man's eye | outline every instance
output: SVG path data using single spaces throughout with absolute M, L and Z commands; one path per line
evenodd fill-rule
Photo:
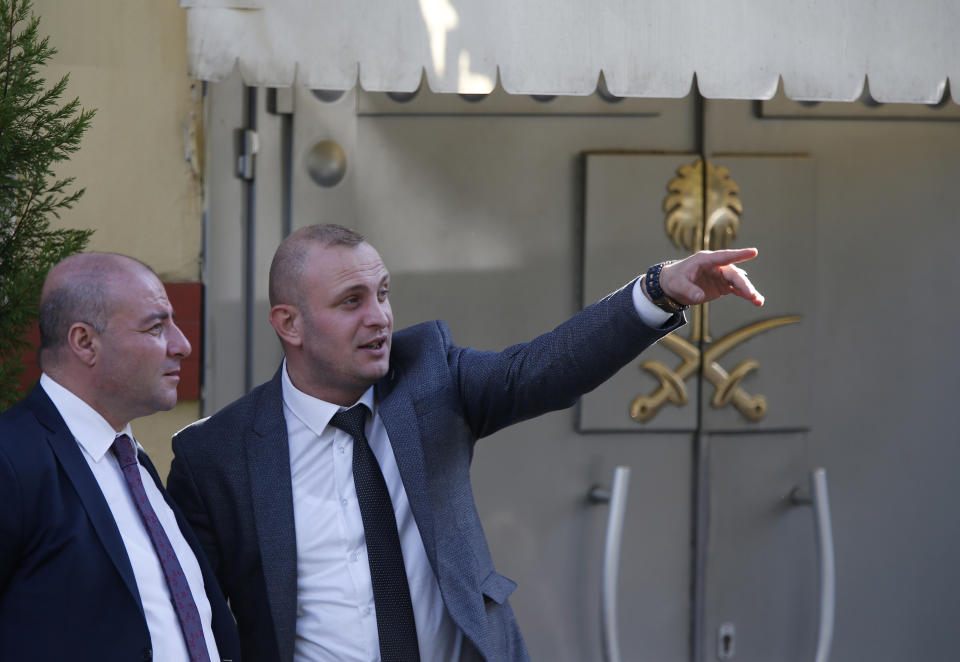
M 151 327 L 148 331 L 151 335 L 158 336 L 162 333 L 163 329 L 162 324 L 158 323 Z
M 359 303 L 359 298 L 354 296 L 348 298 L 343 301 L 343 305 L 349 307 L 356 307 Z
M 389 289 L 384 289 L 380 290 L 378 294 L 378 297 L 381 302 L 387 299 L 389 293 Z

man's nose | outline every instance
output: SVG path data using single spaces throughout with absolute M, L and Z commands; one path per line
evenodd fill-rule
M 192 348 L 190 343 L 177 325 L 172 322 L 170 335 L 168 343 L 168 353 L 181 359 L 185 358 L 190 355 Z
M 374 300 L 367 310 L 367 324 L 371 326 L 375 326 L 379 328 L 384 328 L 388 326 L 390 321 L 390 306 L 388 302 L 382 302 Z

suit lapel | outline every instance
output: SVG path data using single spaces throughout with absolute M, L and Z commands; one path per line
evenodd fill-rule
M 142 611 L 142 606 L 131 564 L 113 516 L 98 484 L 77 443 L 56 408 L 41 387 L 37 384 L 26 399 L 39 420 L 48 430 L 47 440 L 74 488 L 105 550 Z
M 265 385 L 253 407 L 253 421 L 244 444 L 250 481 L 253 512 L 271 614 L 274 622 L 281 660 L 292 660 L 296 627 L 296 548 L 291 475 L 286 423 L 283 414 L 281 375 L 279 370 L 272 380 Z M 441 572 L 438 564 L 431 501 L 427 484 L 422 444 L 415 410 L 411 396 L 404 389 L 393 389 L 393 380 L 385 379 L 377 383 L 375 393 L 379 412 L 395 454 L 402 481 L 430 563 L 439 578 Z
M 384 379 L 376 385 L 375 394 L 378 405 L 378 412 L 385 427 L 395 456 L 402 481 L 430 563 L 435 573 L 439 577 L 432 505 L 429 492 L 423 453 L 423 445 L 412 399 L 406 389 L 392 389 L 393 380 Z
M 274 623 L 281 660 L 292 660 L 296 628 L 297 562 L 291 475 L 286 423 L 283 415 L 280 370 L 266 385 L 254 405 L 252 425 L 244 443 L 250 480 L 253 512 L 270 610 Z
M 445 605 L 451 617 L 469 639 L 474 642 L 486 642 L 486 634 L 483 626 L 486 618 L 476 598 L 476 588 L 471 586 L 464 571 L 473 561 L 463 555 L 471 553 L 456 527 L 441 531 L 438 537 L 435 532 L 434 508 L 451 508 L 450 504 L 434 504 L 429 489 L 423 451 L 423 442 L 415 406 L 411 394 L 404 389 L 393 389 L 382 379 L 376 390 L 380 415 L 388 434 L 412 511 L 418 526 L 427 556 L 438 582 Z

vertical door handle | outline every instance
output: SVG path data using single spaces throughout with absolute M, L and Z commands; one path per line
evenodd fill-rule
M 589 493 L 590 500 L 595 503 L 610 503 L 607 521 L 602 572 L 601 597 L 601 623 L 604 658 L 606 662 L 621 662 L 618 631 L 617 596 L 618 575 L 623 528 L 629 483 L 630 467 L 619 466 L 615 469 L 611 489 L 594 486 Z
M 791 499 L 796 504 L 807 504 L 813 506 L 818 551 L 820 578 L 820 608 L 817 645 L 814 662 L 828 662 L 831 648 L 834 624 L 835 606 L 835 559 L 826 472 L 822 467 L 811 471 L 808 491 L 797 486 L 791 493 Z

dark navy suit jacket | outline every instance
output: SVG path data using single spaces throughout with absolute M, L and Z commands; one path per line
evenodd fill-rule
M 152 658 L 152 644 L 130 561 L 108 505 L 74 437 L 46 393 L 37 384 L 26 398 L 0 416 L 0 661 L 67 660 L 78 662 L 149 662 Z M 200 546 L 177 507 L 165 494 L 185 537 L 198 558 L 213 613 L 213 630 L 222 659 L 237 662 L 241 656 L 235 622 Z M 140 459 L 164 493 L 155 468 L 142 452 Z
M 646 327 L 635 312 L 629 286 L 582 311 L 550 333 L 498 353 L 456 347 L 444 322 L 428 322 L 394 333 L 389 374 L 374 386 L 378 412 L 388 433 L 407 495 L 448 612 L 465 636 L 464 645 L 489 661 L 524 660 L 529 658 L 508 600 L 516 584 L 496 572 L 475 506 L 469 472 L 475 441 L 512 423 L 573 404 L 580 395 L 598 386 L 653 342 L 683 321 L 677 316 L 665 330 Z M 236 616 L 246 662 L 292 662 L 296 628 L 297 572 L 290 462 L 279 371 L 275 377 L 211 417 L 182 430 L 173 441 L 175 456 L 167 486 L 200 538 Z

